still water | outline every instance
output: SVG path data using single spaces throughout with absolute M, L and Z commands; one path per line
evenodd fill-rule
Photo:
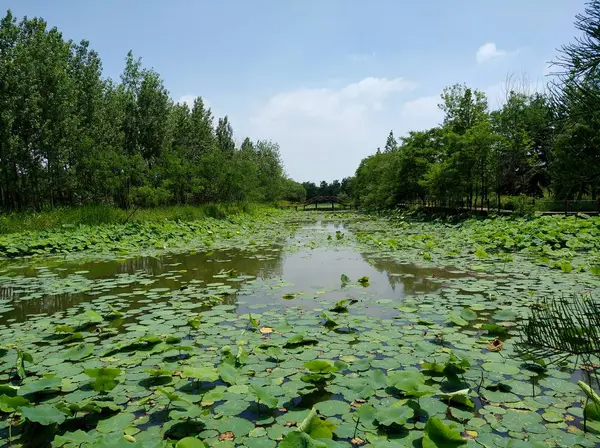
M 202 252 L 169 253 L 158 257 L 140 257 L 117 261 L 96 261 L 80 263 L 51 261 L 33 266 L 23 263 L 6 265 L 0 273 L 0 303 L 4 308 L 0 318 L 0 323 L 28 320 L 26 316 L 38 314 L 51 314 L 69 309 L 82 302 L 109 295 L 121 295 L 131 309 L 152 299 L 168 300 L 190 287 L 226 285 L 225 303 L 236 305 L 238 313 L 246 313 L 262 305 L 297 306 L 305 308 L 315 307 L 315 295 L 326 297 L 332 301 L 357 297 L 399 301 L 406 296 L 433 292 L 443 286 L 443 279 L 464 275 L 449 270 L 419 267 L 359 252 L 352 244 L 352 235 L 342 222 L 318 222 L 308 225 L 296 226 L 293 237 L 283 244 L 274 244 L 268 247 Z M 368 288 L 340 288 L 340 277 L 343 273 L 352 280 L 369 276 Z M 374 305 L 372 313 L 379 314 Z

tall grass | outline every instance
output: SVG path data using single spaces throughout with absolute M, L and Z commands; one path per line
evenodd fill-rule
M 265 205 L 242 202 L 238 203 L 173 206 L 142 209 L 132 209 L 126 210 L 104 205 L 92 205 L 86 206 L 57 208 L 39 212 L 28 211 L 24 212 L 0 213 L 0 234 L 7 234 L 28 231 L 39 231 L 71 226 L 88 225 L 93 226 L 138 221 L 157 221 L 168 220 L 191 221 L 209 218 L 224 219 L 241 213 L 254 214 L 269 207 Z

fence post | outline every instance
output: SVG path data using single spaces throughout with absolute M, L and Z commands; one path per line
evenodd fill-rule
M 566 199 L 565 202 L 565 216 L 568 216 L 568 199 Z

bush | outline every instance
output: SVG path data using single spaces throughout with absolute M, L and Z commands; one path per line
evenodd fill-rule
M 154 207 L 167 204 L 172 198 L 171 192 L 165 188 L 161 187 L 142 186 L 132 188 L 131 197 L 133 204 L 143 207 Z
M 510 197 L 506 205 L 507 209 L 512 210 L 515 216 L 531 216 L 534 214 L 535 208 L 532 198 L 530 198 L 522 193 L 520 196 L 514 196 Z

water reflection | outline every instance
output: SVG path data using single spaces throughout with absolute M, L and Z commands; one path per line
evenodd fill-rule
M 363 258 L 379 272 L 385 274 L 392 290 L 399 289 L 399 293 L 403 295 L 409 295 L 419 293 L 426 293 L 435 291 L 440 288 L 441 282 L 439 280 L 472 276 L 468 273 L 458 273 L 447 269 L 432 267 L 424 267 L 409 263 L 400 263 L 395 260 L 387 258 L 375 258 L 370 254 L 363 254 Z
M 231 271 L 232 276 L 251 276 L 261 279 L 283 276 L 282 249 L 276 246 L 268 249 L 211 251 L 202 253 L 191 253 L 169 254 L 159 257 L 138 257 L 120 261 L 108 261 L 90 262 L 82 264 L 66 263 L 50 269 L 51 273 L 56 275 L 41 282 L 36 278 L 41 272 L 47 276 L 49 270 L 29 267 L 13 269 L 12 273 L 17 276 L 14 280 L 1 279 L 4 284 L 0 285 L 0 300 L 9 303 L 14 309 L 0 315 L 0 323 L 13 319 L 24 322 L 29 314 L 48 314 L 74 307 L 79 303 L 93 299 L 100 293 L 113 295 L 131 293 L 131 303 L 146 297 L 133 295 L 135 290 L 161 288 L 177 291 L 188 283 L 207 284 L 226 280 L 214 277 L 225 271 Z M 102 287 L 107 283 L 97 282 L 104 279 L 122 279 L 109 291 Z M 74 283 L 80 286 L 80 292 L 72 293 L 63 293 L 64 285 Z M 128 275 L 136 275 L 129 281 L 125 281 Z M 145 280 L 152 280 L 151 285 L 145 285 Z M 228 297 L 225 303 L 232 303 L 232 298 Z
M 32 314 L 50 314 L 71 308 L 83 301 L 88 301 L 100 295 L 119 295 L 133 308 L 140 306 L 139 299 L 147 299 L 146 295 L 137 293 L 159 288 L 168 292 L 172 298 L 188 293 L 191 289 L 218 282 L 226 283 L 237 289 L 244 282 L 230 282 L 220 274 L 230 271 L 232 276 L 251 276 L 269 282 L 284 280 L 294 285 L 284 291 L 334 291 L 332 298 L 344 296 L 347 292 L 341 289 L 340 275 L 345 274 L 353 281 L 364 276 L 370 277 L 370 287 L 359 291 L 375 298 L 398 299 L 408 295 L 435 291 L 443 285 L 438 279 L 459 276 L 442 269 L 418 267 L 410 264 L 402 264 L 392 259 L 378 258 L 373 254 L 361 254 L 347 244 L 318 244 L 314 248 L 308 243 L 317 239 L 336 240 L 336 232 L 346 234 L 342 238 L 348 238 L 349 232 L 344 222 L 318 221 L 297 226 L 287 248 L 278 246 L 193 253 L 168 254 L 158 257 L 140 257 L 119 261 L 101 261 L 78 264 L 71 262 L 45 267 L 19 266 L 9 270 L 12 279 L 5 274 L 0 279 L 0 304 L 11 305 L 14 309 L 0 315 L 0 323 L 12 319 L 22 321 Z M 274 299 L 292 306 L 295 302 L 259 293 L 249 295 L 246 291 L 243 301 L 249 304 L 272 304 Z M 225 297 L 225 303 L 237 305 L 236 293 Z M 247 312 L 245 306 L 241 306 L 237 312 Z

